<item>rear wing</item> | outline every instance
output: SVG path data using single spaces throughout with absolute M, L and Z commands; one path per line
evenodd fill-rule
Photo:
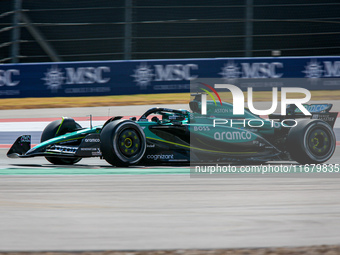
M 312 114 L 311 118 L 310 116 L 305 116 L 298 107 L 294 104 L 289 104 L 291 105 L 287 105 L 286 111 L 287 115 L 273 114 L 269 115 L 269 119 L 277 119 L 281 121 L 281 120 L 286 119 L 309 118 L 314 119 L 319 119 L 324 121 L 330 125 L 332 127 L 334 127 L 335 122 L 337 118 L 338 112 L 330 112 L 330 111 L 333 106 L 333 104 L 306 104 L 302 105 Z
M 316 113 L 328 113 L 331 109 L 333 106 L 333 104 L 303 104 L 303 105 L 311 114 Z M 300 109 L 294 104 L 288 104 L 286 108 L 287 115 L 303 115 Z
M 312 119 L 319 119 L 325 121 L 327 123 L 333 128 L 338 115 L 338 112 L 329 112 L 325 113 L 322 113 L 312 114 Z

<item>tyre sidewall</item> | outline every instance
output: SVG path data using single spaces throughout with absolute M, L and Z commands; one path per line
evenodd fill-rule
M 315 126 L 310 124 L 305 132 L 304 139 L 304 148 L 306 148 L 306 153 L 310 158 L 314 160 L 314 162 L 319 162 L 320 160 L 320 158 L 323 161 L 319 163 L 321 163 L 326 161 L 331 158 L 335 150 L 335 143 L 331 142 L 336 140 L 333 132 L 328 124 L 322 121 L 318 121 Z M 329 135 L 331 139 L 330 144 L 331 147 L 330 148 L 326 155 L 322 156 L 322 159 L 319 157 L 315 156 L 311 151 L 307 143 L 308 138 L 310 134 L 313 130 L 313 128 L 317 127 L 317 125 L 322 127 L 323 126 Z
M 335 137 L 334 133 L 332 129 L 328 124 L 321 120 L 313 120 L 309 119 L 307 120 L 303 120 L 298 122 L 297 126 L 294 127 L 289 131 L 287 139 L 287 147 L 288 151 L 293 159 L 302 164 L 306 164 L 311 163 L 316 164 L 325 162 L 331 158 L 335 150 Z M 330 138 L 330 147 L 328 151 L 325 155 L 319 156 L 315 155 L 310 149 L 308 145 L 308 138 L 311 133 L 315 128 L 319 128 L 327 132 Z
M 140 126 L 134 122 L 127 120 L 117 120 L 111 122 L 104 127 L 101 133 L 101 148 L 102 154 L 105 160 L 109 163 L 116 166 L 127 166 L 135 164 L 139 162 L 143 157 L 145 153 L 146 147 L 146 140 L 144 132 Z M 129 128 L 134 129 L 140 137 L 141 143 L 141 148 L 139 149 L 137 154 L 131 157 L 128 157 L 122 154 L 122 153 L 118 147 L 118 143 L 119 137 L 122 132 Z

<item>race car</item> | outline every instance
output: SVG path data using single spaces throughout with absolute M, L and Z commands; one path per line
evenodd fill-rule
M 312 118 L 304 118 L 296 107 L 290 106 L 285 117 L 273 115 L 266 119 L 256 115 L 245 109 L 244 115 L 233 115 L 233 105 L 225 102 L 220 105 L 212 101 L 207 102 L 207 113 L 202 116 L 200 99 L 197 95 L 189 104 L 191 111 L 178 109 L 158 108 L 151 108 L 138 118 L 125 119 L 121 116 L 112 117 L 106 121 L 104 125 L 86 128 L 82 128 L 74 119 L 65 117 L 60 120 L 53 121 L 43 131 L 41 137 L 41 143 L 31 148 L 31 135 L 19 136 L 6 155 L 11 158 L 23 158 L 39 156 L 44 156 L 50 163 L 59 165 L 72 165 L 87 157 L 100 157 L 113 166 L 124 167 L 135 165 L 185 164 L 204 162 L 260 163 L 271 161 L 296 161 L 301 164 L 314 163 L 323 163 L 330 159 L 335 151 L 336 143 L 333 127 L 337 114 L 329 112 L 332 106 L 327 104 L 306 106 L 312 113 Z

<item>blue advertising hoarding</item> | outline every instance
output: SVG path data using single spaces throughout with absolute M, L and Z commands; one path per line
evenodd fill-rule
M 340 89 L 340 82 L 338 78 L 340 74 L 340 57 L 272 57 L 268 58 L 233 58 L 197 59 L 146 60 L 118 61 L 84 62 L 37 63 L 31 64 L 8 64 L 0 65 L 0 98 L 47 97 L 91 96 L 163 93 L 190 92 L 190 80 L 197 78 L 221 78 L 227 83 L 235 82 L 242 88 L 246 88 L 241 79 L 257 79 L 262 80 L 280 78 L 306 78 L 306 83 L 296 85 L 311 90 L 335 90 Z M 270 82 L 259 82 L 254 90 L 271 90 Z

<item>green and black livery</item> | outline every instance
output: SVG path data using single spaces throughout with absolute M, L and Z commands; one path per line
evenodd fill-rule
M 330 159 L 334 152 L 336 145 L 336 141 L 333 129 L 334 121 L 323 121 L 328 116 L 336 117 L 337 113 L 329 113 L 330 107 L 322 107 L 323 111 L 314 112 L 311 119 L 302 118 L 296 110 L 287 111 L 290 119 L 296 119 L 297 124 L 293 127 L 280 125 L 282 118 L 274 115 L 270 116 L 271 120 L 262 118 L 251 113 L 245 109 L 245 114 L 236 116 L 232 114 L 233 106 L 227 102 L 219 105 L 212 101 L 207 101 L 207 115 L 200 114 L 200 101 L 198 97 L 189 103 L 191 111 L 163 108 L 154 108 L 150 109 L 138 118 L 125 119 L 121 116 L 109 118 L 104 125 L 87 128 L 83 128 L 71 118 L 64 118 L 50 123 L 44 130 L 41 137 L 41 143 L 31 148 L 31 135 L 20 136 L 8 151 L 7 156 L 24 158 L 28 157 L 43 156 L 51 163 L 65 165 L 74 164 L 87 157 L 101 157 L 114 166 L 177 164 L 184 164 L 206 162 L 260 163 L 268 161 L 296 161 L 302 164 L 311 163 L 322 163 Z M 262 127 L 245 127 L 242 123 L 249 120 L 262 122 Z M 216 124 L 216 119 L 229 120 L 228 123 Z M 234 121 L 235 125 L 230 125 L 230 120 Z

